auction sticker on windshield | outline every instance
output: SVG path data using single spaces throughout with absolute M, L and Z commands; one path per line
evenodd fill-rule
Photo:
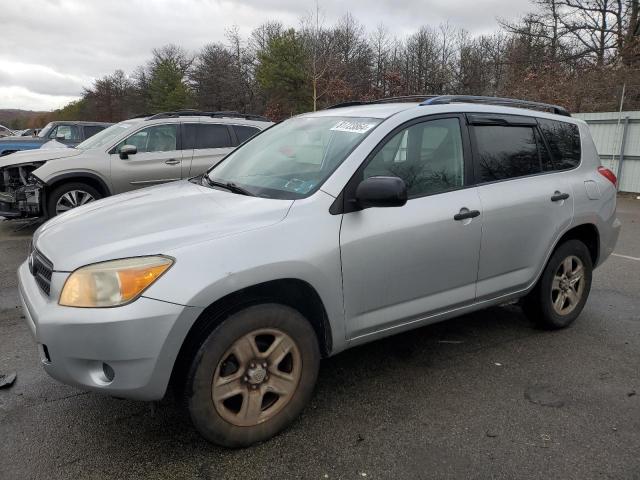
M 344 120 L 339 122 L 333 127 L 329 130 L 334 131 L 348 132 L 362 134 L 366 132 L 375 126 L 375 124 L 355 121 L 350 121 Z

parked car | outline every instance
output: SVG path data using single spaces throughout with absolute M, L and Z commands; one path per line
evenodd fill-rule
M 119 195 L 84 206 L 47 222 L 34 233 L 32 253 L 17 272 L 27 325 L 35 336 L 45 370 L 54 378 L 80 388 L 139 400 L 159 400 L 171 384 L 182 397 L 195 427 L 207 440 L 235 448 L 268 439 L 291 423 L 311 397 L 321 359 L 362 343 L 520 298 L 527 314 L 541 327 L 555 329 L 569 326 L 582 311 L 590 290 L 593 269 L 607 259 L 616 244 L 621 223 L 616 219 L 616 177 L 601 165 L 587 125 L 559 107 L 513 100 L 455 96 L 430 98 L 421 103 L 377 103 L 324 110 L 288 119 L 250 140 L 204 174 L 188 180 Z
M 0 160 L 0 216 L 16 218 L 45 216 L 52 217 L 62 212 L 107 196 L 147 186 L 186 178 L 200 174 L 219 161 L 239 144 L 272 124 L 264 117 L 233 112 L 208 112 L 185 111 L 164 113 L 125 121 L 105 129 L 71 149 L 64 148 L 16 153 Z
M 21 130 L 15 132 L 16 136 L 26 137 L 30 137 L 37 136 L 37 135 L 40 130 L 40 129 L 29 128 L 27 129 Z
M 0 125 L 0 138 L 3 137 L 11 136 L 15 135 L 15 132 L 7 127 Z
M 112 124 L 101 122 L 62 121 L 58 121 L 47 124 L 36 136 L 29 136 L 13 135 L 0 139 L 0 157 L 24 150 L 39 149 L 46 143 L 53 140 L 60 142 L 68 146 L 74 146 L 96 134 Z

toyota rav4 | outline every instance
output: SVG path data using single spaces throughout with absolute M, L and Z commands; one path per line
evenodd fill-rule
M 505 99 L 454 96 L 429 98 L 421 103 L 374 103 L 328 109 L 291 118 L 257 135 L 204 174 L 165 185 L 118 195 L 86 205 L 52 219 L 36 231 L 28 260 L 17 271 L 26 320 L 36 339 L 44 368 L 53 378 L 81 388 L 133 399 L 159 400 L 171 385 L 182 397 L 195 427 L 209 440 L 225 446 L 244 446 L 270 438 L 293 421 L 312 395 L 321 358 L 372 340 L 520 298 L 525 312 L 539 326 L 553 330 L 569 326 L 582 311 L 590 291 L 593 270 L 610 256 L 621 228 L 616 216 L 616 178 L 601 164 L 586 123 L 573 118 L 561 107 Z

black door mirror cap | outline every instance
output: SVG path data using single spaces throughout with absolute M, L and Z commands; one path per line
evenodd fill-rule
M 378 207 L 399 207 L 406 204 L 408 197 L 406 185 L 404 181 L 399 177 L 387 176 L 374 176 L 364 180 L 357 186 L 355 196 L 359 207 L 363 208 Z
M 119 155 L 122 160 L 127 159 L 129 155 L 132 155 L 137 153 L 137 147 L 134 145 L 123 145 L 119 150 Z

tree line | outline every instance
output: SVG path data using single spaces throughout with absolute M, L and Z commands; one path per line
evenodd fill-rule
M 192 108 L 210 111 L 228 110 L 263 114 L 275 120 L 345 101 L 419 94 L 465 94 L 513 97 L 564 105 L 573 111 L 607 111 L 619 108 L 622 86 L 626 85 L 625 109 L 640 109 L 640 35 L 639 0 L 531 0 L 531 12 L 516 21 L 499 19 L 500 29 L 492 34 L 474 36 L 451 24 L 425 25 L 413 34 L 399 38 L 383 24 L 368 32 L 353 14 L 347 13 L 333 25 L 326 25 L 318 9 L 301 20 L 296 28 L 288 27 L 277 21 L 266 21 L 244 39 L 236 27 L 226 30 L 226 42 L 206 44 L 199 52 L 189 52 L 177 45 L 167 45 L 153 50 L 150 61 L 127 74 L 120 70 L 97 80 L 85 89 L 80 99 L 30 122 L 41 123 L 55 119 L 118 121 L 138 115 Z

